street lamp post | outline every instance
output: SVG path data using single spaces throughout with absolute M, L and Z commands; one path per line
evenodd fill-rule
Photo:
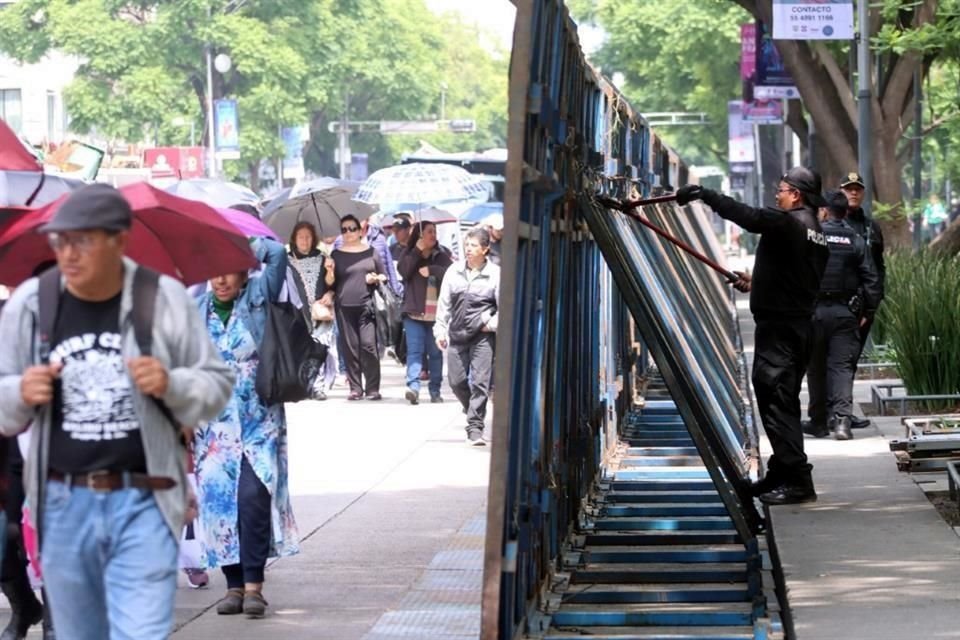
M 208 169 L 207 173 L 210 178 L 216 178 L 216 172 L 215 137 L 214 112 L 213 91 L 213 76 L 212 45 L 208 43 L 206 47 L 207 116 L 208 148 Z

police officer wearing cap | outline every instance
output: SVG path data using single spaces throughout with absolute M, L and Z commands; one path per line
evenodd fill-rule
M 804 425 L 804 433 L 822 438 L 832 433 L 837 440 L 852 440 L 852 394 L 856 363 L 860 350 L 859 327 L 874 317 L 880 296 L 879 279 L 871 263 L 864 241 L 846 220 L 848 205 L 847 197 L 840 190 L 827 193 L 826 219 L 821 224 L 830 253 L 822 281 L 815 314 L 813 353 L 808 370 L 809 408 L 810 422 Z
M 812 345 L 812 318 L 828 254 L 828 250 L 817 216 L 817 208 L 823 204 L 820 176 L 808 168 L 795 167 L 782 177 L 777 187 L 775 207 L 754 208 L 697 185 L 686 185 L 677 191 L 677 201 L 681 206 L 700 198 L 723 217 L 752 232 L 761 234 L 750 289 L 750 306 L 756 325 L 752 379 L 761 419 L 773 449 L 765 477 L 751 488 L 767 504 L 789 504 L 816 501 L 809 461 L 805 455 L 801 423 L 800 392 Z M 747 289 L 742 281 L 737 288 Z
M 866 214 L 861 205 L 865 194 L 865 188 L 863 180 L 858 172 L 849 172 L 841 182 L 840 189 L 848 199 L 848 207 L 846 221 L 864 241 L 871 267 L 877 275 L 879 282 L 879 296 L 877 300 L 878 305 L 883 300 L 885 283 L 884 240 L 881 228 L 876 221 Z M 857 355 L 857 361 L 869 335 L 874 318 L 863 318 L 867 321 L 862 323 L 858 331 L 859 335 L 860 349 Z M 853 428 L 864 428 L 870 425 L 870 420 L 854 417 L 852 423 Z

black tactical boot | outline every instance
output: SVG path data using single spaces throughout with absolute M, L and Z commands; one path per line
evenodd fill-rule
M 870 419 L 863 417 L 863 418 L 855 416 L 851 418 L 851 428 L 856 429 L 863 429 L 868 427 L 872 424 Z
M 24 640 L 30 627 L 40 622 L 43 618 L 43 606 L 36 598 L 25 574 L 12 580 L 0 582 L 0 589 L 9 601 L 11 609 L 11 617 L 6 627 L 0 635 L 0 640 Z
M 804 434 L 812 436 L 816 438 L 823 438 L 830 435 L 830 431 L 826 426 L 814 424 L 812 420 L 805 420 L 800 422 Z
M 851 419 L 847 416 L 835 416 L 830 422 L 830 428 L 836 440 L 840 441 L 844 441 L 853 439 L 853 435 L 851 429 Z

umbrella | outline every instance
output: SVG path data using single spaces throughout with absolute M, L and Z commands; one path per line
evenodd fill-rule
M 198 283 L 221 274 L 246 271 L 257 267 L 258 263 L 245 236 L 213 209 L 201 203 L 175 196 L 142 182 L 125 186 L 120 190 L 133 208 L 133 222 L 127 247 L 127 255 L 139 263 L 165 274 L 175 277 L 188 285 Z M 23 215 L 0 235 L 0 284 L 15 286 L 30 277 L 34 269 L 43 262 L 55 258 L 45 236 L 36 232 L 38 228 L 50 220 L 65 197 L 55 202 Z
M 503 203 L 499 202 L 488 202 L 473 206 L 469 209 L 461 214 L 459 218 L 461 222 L 474 223 L 480 224 L 487 218 L 494 214 L 500 214 L 501 218 L 503 213 Z
M 453 214 L 445 210 L 434 207 L 427 208 L 409 212 L 414 222 L 431 222 L 435 224 L 439 224 L 457 222 L 457 217 Z M 397 214 L 402 213 L 399 211 L 395 213 L 386 215 L 380 220 L 380 225 L 385 227 L 390 226 L 395 222 Z
M 0 170 L 0 206 L 43 206 L 84 185 L 83 181 L 54 174 L 49 174 L 38 171 L 6 170 Z
M 357 191 L 356 199 L 363 202 L 382 204 L 400 202 L 422 205 L 469 200 L 486 201 L 489 196 L 488 186 L 479 177 L 453 165 L 428 163 L 412 163 L 379 170 L 370 175 Z
M 264 222 L 282 238 L 289 237 L 295 225 L 299 222 L 309 222 L 316 227 L 320 237 L 332 237 L 340 234 L 340 219 L 347 215 L 352 215 L 361 221 L 367 218 L 375 212 L 375 208 L 369 205 L 353 199 L 355 187 L 350 183 L 329 178 L 320 178 L 294 186 L 287 200 L 280 202 L 276 199 L 272 204 L 269 212 L 265 212 Z
M 242 185 L 219 180 L 204 178 L 196 178 L 192 179 L 181 180 L 166 187 L 166 191 L 179 197 L 202 202 L 212 207 L 218 207 L 227 208 L 236 205 L 249 205 L 255 207 L 259 206 L 260 199 L 253 191 Z
M 248 237 L 268 237 L 280 241 L 275 233 L 260 220 L 250 214 L 245 212 L 227 208 L 215 208 L 217 212 Z
M 27 171 L 37 173 L 42 172 L 42 168 L 36 157 L 28 150 L 8 125 L 0 118 L 0 170 Z

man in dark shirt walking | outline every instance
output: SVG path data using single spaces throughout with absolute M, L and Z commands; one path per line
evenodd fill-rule
M 810 356 L 813 314 L 828 253 L 816 211 L 823 203 L 820 176 L 808 169 L 796 166 L 781 178 L 776 195 L 777 207 L 754 208 L 697 185 L 687 185 L 677 191 L 677 202 L 683 205 L 700 198 L 723 217 L 752 232 L 761 234 L 750 289 L 750 307 L 756 323 L 755 350 L 752 379 L 761 419 L 773 450 L 765 477 L 752 488 L 767 504 L 790 504 L 816 501 L 810 466 L 804 451 L 800 402 L 801 383 Z
M 215 417 L 230 398 L 234 376 L 215 350 L 182 284 L 163 276 L 155 284 L 150 354 L 142 353 L 136 334 L 136 310 L 134 290 L 140 267 L 123 256 L 131 225 L 131 208 L 117 191 L 106 185 L 89 185 L 71 194 L 44 229 L 60 268 L 20 285 L 0 315 L 0 429 L 9 434 L 31 424 L 31 444 L 24 476 L 33 517 L 41 538 L 42 568 L 58 637 L 68 640 L 118 639 L 163 640 L 172 628 L 177 566 L 177 546 L 186 507 L 185 450 L 181 443 L 180 424 L 190 426 Z M 50 334 L 44 318 L 55 320 Z

